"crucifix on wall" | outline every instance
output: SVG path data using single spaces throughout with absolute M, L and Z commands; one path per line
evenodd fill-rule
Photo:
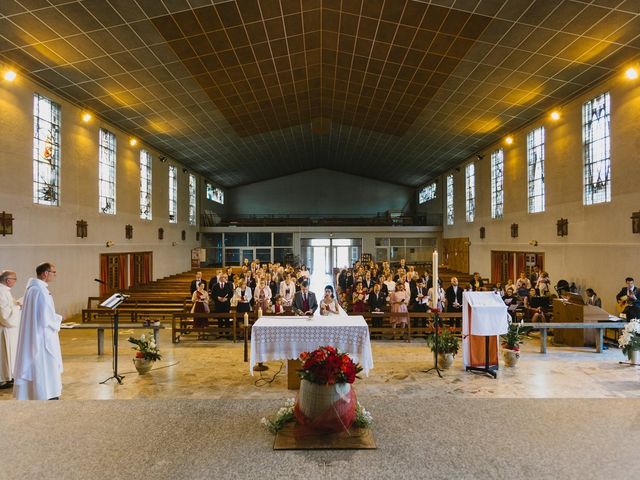
M 563 237 L 568 235 L 568 219 L 567 219 L 562 218 L 557 221 L 557 236 L 561 236 Z
M 9 235 L 13 234 L 13 215 L 4 211 L 0 215 L 0 232 L 2 236 Z
M 631 217 L 632 221 L 632 233 L 640 233 L 640 211 L 638 212 L 633 212 Z
M 88 235 L 88 225 L 86 221 L 82 220 L 78 220 L 76 223 L 76 236 L 80 238 L 86 238 Z

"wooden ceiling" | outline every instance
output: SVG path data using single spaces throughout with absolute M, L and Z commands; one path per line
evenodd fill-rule
M 415 187 L 461 162 L 515 128 L 529 122 L 609 76 L 638 57 L 640 50 L 640 0 L 430 0 L 246 0 L 213 2 L 197 0 L 4 0 L 0 1 L 0 58 L 59 94 L 88 109 L 222 185 L 235 186 L 319 167 L 330 168 Z

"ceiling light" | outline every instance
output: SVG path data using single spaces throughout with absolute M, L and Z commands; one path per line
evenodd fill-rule
M 7 81 L 11 82 L 15 80 L 17 76 L 17 74 L 14 70 L 8 69 L 10 70 L 6 70 L 4 74 L 4 79 Z
M 129 141 L 130 146 L 134 147 L 135 146 L 137 145 L 138 141 L 136 138 L 132 137 L 131 137 Z
M 92 119 L 92 114 L 88 112 L 84 112 L 81 117 L 84 122 L 87 123 Z
M 514 141 L 513 137 L 511 136 L 507 136 L 505 139 L 505 143 L 508 145 L 512 145 Z
M 555 110 L 551 112 L 550 117 L 552 120 L 556 121 L 560 119 L 560 112 L 557 110 Z
M 631 67 L 632 68 L 627 69 L 625 73 L 625 75 L 628 79 L 633 80 L 637 79 L 639 75 L 638 72 L 639 71 L 635 68 Z

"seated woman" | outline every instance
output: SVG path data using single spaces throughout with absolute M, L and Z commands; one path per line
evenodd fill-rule
M 252 295 L 251 288 L 247 286 L 246 280 L 242 278 L 238 281 L 238 285 L 234 292 L 234 296 L 237 304 L 236 311 L 242 313 L 251 311 L 251 305 Z
M 346 313 L 338 303 L 335 297 L 333 288 L 331 285 L 327 285 L 324 291 L 324 295 L 319 304 L 320 315 L 346 315 Z
M 197 290 L 193 292 L 192 299 L 193 305 L 190 313 L 210 313 L 209 304 L 209 295 L 205 288 L 205 281 L 198 284 Z M 204 328 L 208 327 L 208 318 L 194 317 L 193 328 Z M 203 338 L 205 334 L 199 333 L 197 338 Z
M 535 288 L 530 288 L 528 296 L 524 296 L 523 298 L 525 318 L 531 322 L 544 322 L 546 321 L 544 313 L 541 307 L 535 308 L 531 306 L 531 298 L 536 296 L 536 292 Z

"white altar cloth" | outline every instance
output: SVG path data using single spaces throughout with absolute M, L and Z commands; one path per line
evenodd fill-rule
M 369 332 L 367 324 L 362 316 L 323 316 L 317 315 L 312 317 L 294 316 L 289 317 L 277 316 L 262 317 L 253 324 L 251 336 L 250 371 L 253 376 L 253 366 L 258 363 L 274 360 L 298 359 L 301 352 L 310 352 L 322 346 L 330 345 L 336 348 L 341 352 L 348 353 L 354 361 L 360 363 L 366 376 L 373 367 L 373 362 Z

